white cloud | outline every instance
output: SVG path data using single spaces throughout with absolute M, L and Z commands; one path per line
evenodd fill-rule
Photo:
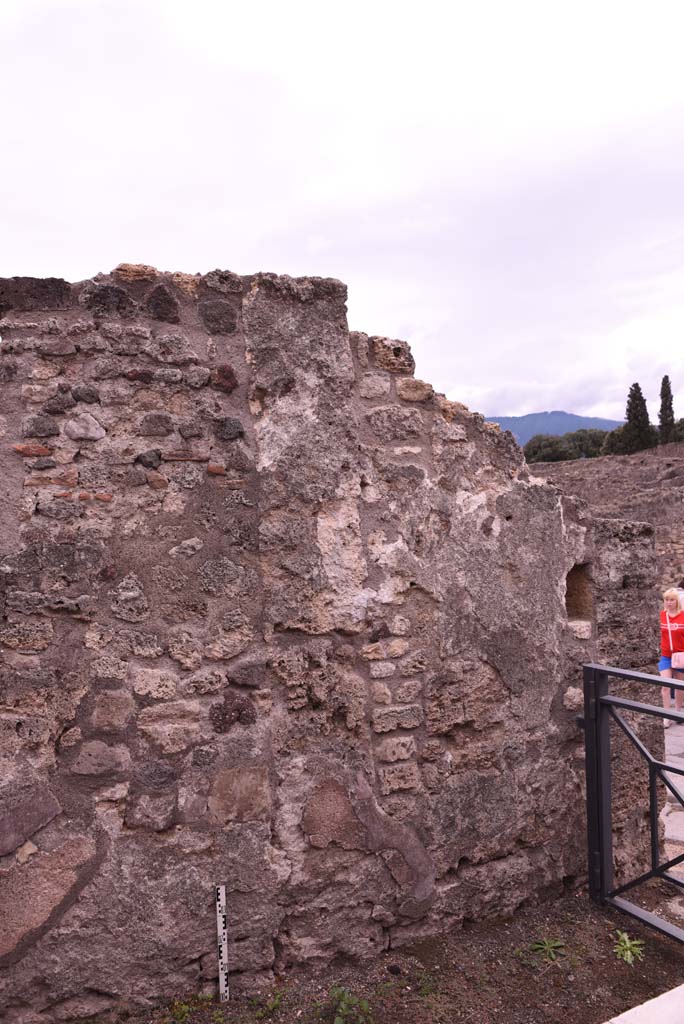
M 0 9 L 3 55 L 0 82 L 4 103 L 0 274 L 55 274 L 78 280 L 126 259 L 191 271 L 223 266 L 244 273 L 262 269 L 343 277 L 349 285 L 351 326 L 411 340 L 421 376 L 477 409 L 510 414 L 555 407 L 622 417 L 628 384 L 640 379 L 655 415 L 659 375 L 670 371 L 677 401 L 684 301 L 684 204 L 680 185 L 684 168 L 684 85 L 680 55 L 683 17 L 679 4 L 579 0 L 571 5 L 538 0 L 408 4 L 350 0 L 341 8 L 306 0 L 240 5 L 207 0 L 101 0 L 5 0 Z

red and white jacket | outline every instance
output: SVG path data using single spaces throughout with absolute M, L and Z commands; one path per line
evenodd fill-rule
M 660 614 L 661 636 L 661 654 L 666 657 L 671 657 L 673 653 L 684 653 L 684 611 L 680 611 L 676 616 L 670 617 L 666 611 L 662 610 Z

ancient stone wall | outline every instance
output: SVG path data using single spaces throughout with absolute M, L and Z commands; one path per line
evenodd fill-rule
M 627 456 L 611 456 L 560 463 L 534 463 L 529 469 L 539 478 L 555 483 L 566 495 L 577 495 L 583 500 L 594 518 L 593 530 L 598 551 L 614 550 L 607 569 L 592 568 L 598 601 L 596 612 L 597 642 L 596 657 L 599 662 L 656 675 L 660 639 L 658 621 L 662 590 L 684 578 L 684 528 L 681 517 L 684 498 L 684 444 L 672 444 Z M 648 802 L 647 781 L 643 772 L 644 763 L 617 729 L 612 732 L 613 756 L 613 796 L 618 812 L 614 819 L 618 876 L 623 869 L 633 878 L 629 837 L 636 834 Z M 663 740 L 656 725 L 634 716 L 630 723 L 641 730 L 641 738 L 657 757 Z M 620 695 L 660 705 L 657 688 L 627 684 L 611 686 Z M 635 547 L 654 547 L 654 558 L 635 557 Z
M 612 456 L 558 463 L 536 463 L 530 467 L 532 472 L 555 483 L 566 492 L 579 495 L 590 507 L 595 516 L 648 522 L 654 526 L 658 571 L 658 583 L 662 589 L 677 584 L 684 576 L 684 444 L 673 443 L 627 456 Z
M 76 1019 L 127 999 L 133 1006 L 216 983 L 213 883 L 227 884 L 231 969 L 235 983 L 259 984 L 290 965 L 328 961 L 338 954 L 369 955 L 470 919 L 509 913 L 523 900 L 585 872 L 582 743 L 575 719 L 582 663 L 600 655 L 604 629 L 627 588 L 630 612 L 651 599 L 653 539 L 647 528 L 593 523 L 580 503 L 530 476 L 512 437 L 416 380 L 406 343 L 347 332 L 344 287 L 336 281 L 216 272 L 200 277 L 124 265 L 112 274 L 72 286 L 61 280 L 10 279 L 0 282 L 0 377 L 3 389 L 0 460 L 1 560 L 0 1001 L 11 1024 Z M 627 849 L 636 851 L 644 820 L 626 810 L 619 822 Z M 638 662 L 646 650 L 624 614 L 621 627 Z

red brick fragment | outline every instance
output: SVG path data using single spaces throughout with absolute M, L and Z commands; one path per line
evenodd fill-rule
M 209 462 L 207 466 L 207 470 L 208 474 L 215 475 L 220 475 L 224 476 L 228 474 L 225 467 L 219 464 Z
M 78 482 L 78 470 L 74 465 L 62 468 L 58 467 L 53 471 L 42 474 L 32 474 L 24 479 L 23 487 L 42 487 L 51 486 L 74 487 Z
M 73 497 L 73 491 L 64 491 L 60 492 L 55 492 L 55 498 L 72 499 Z
M 194 452 L 188 449 L 176 449 L 162 452 L 162 457 L 164 461 L 183 461 L 210 462 L 210 457 L 209 452 Z
M 95 499 L 102 502 L 110 502 L 113 500 L 113 496 L 111 493 L 103 492 L 97 492 L 93 495 Z
M 154 470 L 147 470 L 146 475 L 148 485 L 154 489 L 163 489 L 167 487 L 169 482 L 162 474 Z
M 12 446 L 13 450 L 15 451 L 23 457 L 35 457 L 48 456 L 52 454 L 53 449 L 45 445 L 34 443 L 27 443 L 23 444 L 17 444 Z
M 228 364 L 221 364 L 211 371 L 211 385 L 215 388 L 223 391 L 229 394 L 233 392 L 238 385 L 238 381 L 235 373 L 232 367 Z
M 81 491 L 78 496 L 79 500 L 83 501 L 92 500 L 93 495 L 89 492 L 85 491 Z

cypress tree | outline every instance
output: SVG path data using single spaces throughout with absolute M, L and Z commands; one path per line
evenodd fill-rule
M 631 385 L 626 406 L 626 421 L 622 435 L 623 449 L 624 453 L 631 453 L 655 446 L 658 442 L 658 434 L 656 430 L 650 423 L 646 403 L 639 384 L 635 382 Z
M 669 376 L 665 375 L 662 379 L 660 393 L 659 430 L 659 440 L 660 444 L 666 444 L 674 440 L 674 424 L 673 399 Z

